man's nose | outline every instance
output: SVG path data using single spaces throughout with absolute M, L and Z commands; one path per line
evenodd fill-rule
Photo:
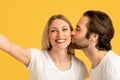
M 75 35 L 75 31 L 74 30 L 71 32 L 71 36 L 74 36 Z

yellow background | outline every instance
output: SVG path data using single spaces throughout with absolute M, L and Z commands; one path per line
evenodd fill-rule
M 119 10 L 120 5 L 120 1 L 118 0 L 1 0 L 0 3 L 0 34 L 4 34 L 6 36 L 13 42 L 24 47 L 33 47 L 41 49 L 41 39 L 43 30 L 48 18 L 54 14 L 64 14 L 70 20 L 74 27 L 84 11 L 91 9 L 94 10 L 101 10 L 107 13 L 111 18 L 112 19 L 115 30 L 115 36 L 112 41 L 113 50 L 120 55 L 120 31 L 119 33 L 120 27 L 120 8 Z M 29 80 L 29 74 L 28 70 L 24 67 L 24 65 L 19 62 L 6 53 L 2 51 L 0 51 L 0 80 Z M 87 67 L 89 71 L 90 66 L 90 62 L 89 61 L 81 51 L 76 50 L 76 56 L 80 58 L 84 61 L 87 66 Z M 86 79 L 89 80 L 89 79 L 90 78 Z

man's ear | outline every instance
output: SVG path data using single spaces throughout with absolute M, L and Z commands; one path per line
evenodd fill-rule
M 95 33 L 92 33 L 91 35 L 91 39 L 96 42 L 98 41 L 99 35 Z

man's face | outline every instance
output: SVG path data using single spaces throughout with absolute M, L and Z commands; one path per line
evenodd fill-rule
M 87 23 L 89 22 L 89 18 L 86 16 L 82 16 L 78 23 L 77 24 L 75 29 L 72 33 L 72 47 L 78 49 L 83 49 L 88 47 L 89 45 L 89 39 L 86 38 L 87 30 Z

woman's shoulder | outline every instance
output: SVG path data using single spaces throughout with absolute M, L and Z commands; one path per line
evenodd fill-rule
M 75 63 L 79 65 L 84 65 L 84 62 L 82 60 L 75 56 L 73 56 L 73 59 L 74 63 Z
M 48 50 L 41 50 L 37 48 L 29 48 L 30 52 L 35 53 L 43 53 L 47 51 Z
M 73 64 L 75 68 L 76 70 L 77 68 L 77 71 L 81 73 L 81 77 L 84 78 L 85 78 L 89 75 L 88 74 L 87 68 L 84 62 L 80 59 L 75 56 L 73 56 L 73 62 L 74 60 Z
M 37 48 L 29 48 L 31 56 L 32 55 L 36 55 L 37 56 L 38 55 L 45 56 L 47 52 L 47 50 L 41 50 Z

